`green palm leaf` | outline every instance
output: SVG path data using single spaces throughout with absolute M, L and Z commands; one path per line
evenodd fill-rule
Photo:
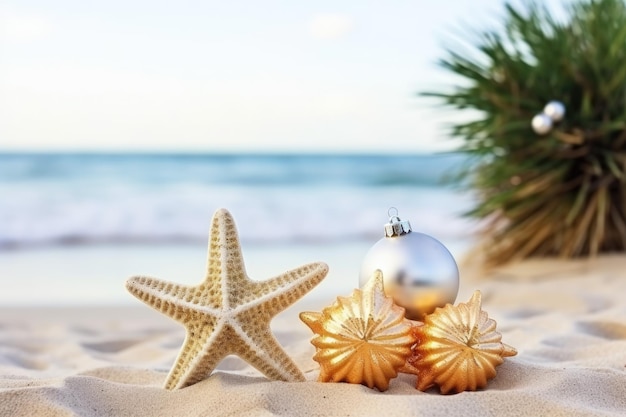
M 531 2 L 519 8 L 506 4 L 502 30 L 482 33 L 474 50 L 449 50 L 439 62 L 442 68 L 461 77 L 463 82 L 445 91 L 429 91 L 420 94 L 438 99 L 446 106 L 459 110 L 472 110 L 475 119 L 449 126 L 449 136 L 464 139 L 458 150 L 472 158 L 452 178 L 458 184 L 473 187 L 477 196 L 476 205 L 466 215 L 483 219 L 484 252 L 489 263 L 497 264 L 532 256 L 558 255 L 564 257 L 590 256 L 601 252 L 626 251 L 626 3 L 622 0 L 580 0 L 570 6 L 566 19 L 556 20 L 546 8 Z M 541 136 L 532 131 L 530 120 L 551 100 L 560 100 L 566 107 L 566 115 L 547 135 Z

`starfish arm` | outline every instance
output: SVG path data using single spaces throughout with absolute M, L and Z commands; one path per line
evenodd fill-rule
M 298 382 L 305 381 L 305 377 L 293 361 L 284 350 L 273 335 L 269 327 L 269 323 L 259 319 L 258 315 L 252 310 L 241 315 L 237 325 L 233 326 L 233 330 L 242 343 L 236 343 L 236 354 L 258 370 L 270 379 L 291 382 Z
M 184 322 L 187 314 L 193 310 L 203 310 L 210 314 L 216 315 L 218 311 L 216 307 L 211 305 L 205 306 L 198 305 L 198 299 L 204 295 L 201 287 L 191 287 L 149 277 L 141 276 L 135 276 L 128 279 L 126 283 L 126 287 L 129 292 L 149 306 L 166 315 L 180 322 Z
M 185 340 L 176 360 L 167 377 L 164 388 L 170 390 L 183 388 L 196 383 L 208 376 L 218 364 L 229 353 L 221 348 L 229 343 L 224 340 L 224 326 L 213 317 L 196 315 L 196 317 L 185 326 L 187 331 Z
M 216 298 L 221 299 L 221 304 L 227 308 L 232 307 L 238 304 L 242 291 L 235 291 L 239 288 L 244 288 L 250 281 L 246 273 L 237 230 L 233 217 L 226 209 L 218 209 L 212 219 L 209 241 L 207 268 L 207 274 L 203 285 L 210 287 Z
M 324 263 L 318 262 L 305 265 L 289 271 L 268 280 L 260 282 L 255 282 L 251 281 L 249 292 L 251 300 L 241 308 L 245 309 L 252 308 L 263 303 L 265 311 L 271 318 L 294 303 L 311 290 L 324 279 L 328 271 L 328 266 Z

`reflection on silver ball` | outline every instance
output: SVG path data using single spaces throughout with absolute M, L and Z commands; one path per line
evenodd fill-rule
M 424 315 L 432 313 L 436 307 L 442 307 L 448 303 L 453 304 L 457 296 L 459 285 L 459 272 L 454 258 L 442 243 L 426 234 L 414 232 L 399 236 L 382 238 L 367 253 L 363 262 L 360 273 L 360 286 L 364 285 L 376 269 L 380 269 L 383 274 L 384 288 L 387 295 L 393 297 L 396 304 L 406 309 L 406 317 L 413 320 L 422 320 Z
M 552 121 L 557 122 L 562 120 L 565 115 L 566 110 L 564 104 L 559 101 L 554 100 L 547 103 L 543 111 Z
M 545 135 L 551 130 L 552 126 L 552 119 L 544 113 L 541 113 L 534 116 L 531 123 L 533 129 L 537 134 L 541 135 Z

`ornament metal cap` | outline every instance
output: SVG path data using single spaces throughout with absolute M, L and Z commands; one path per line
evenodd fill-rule
M 389 223 L 384 225 L 385 235 L 387 237 L 395 237 L 407 234 L 411 232 L 410 222 L 406 220 L 401 220 L 398 216 L 398 210 L 394 207 L 390 207 L 388 210 L 389 219 Z

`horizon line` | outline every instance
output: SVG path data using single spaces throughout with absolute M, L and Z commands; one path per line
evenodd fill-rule
M 195 150 L 190 149 L 180 150 L 154 149 L 150 150 L 132 149 L 134 150 L 120 149 L 0 149 L 0 155 L 108 155 L 112 156 L 123 155 L 144 155 L 148 156 L 171 155 L 187 156 L 200 155 L 236 155 L 259 156 L 300 156 L 304 155 L 311 156 L 395 156 L 438 155 L 463 153 L 456 150 L 430 150 L 394 151 L 354 150 L 276 150 L 269 151 L 261 150 L 207 150 L 209 149 Z

